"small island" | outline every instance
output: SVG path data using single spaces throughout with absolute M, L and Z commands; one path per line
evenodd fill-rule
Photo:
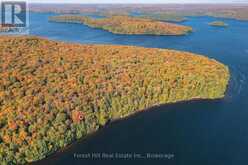
M 0 162 L 4 164 L 24 164 L 42 159 L 51 154 L 67 146 L 76 140 L 94 132 L 111 121 L 129 116 L 129 115 L 157 105 L 195 99 L 216 99 L 223 98 L 227 87 L 230 75 L 228 67 L 212 59 L 192 53 L 164 49 L 109 45 L 89 45 L 75 44 L 53 41 L 36 37 L 30 37 L 0 36 L 0 43 L 0 157 Z
M 156 35 L 185 35 L 192 31 L 192 28 L 187 26 L 179 25 L 172 23 L 163 22 L 157 21 L 151 19 L 126 16 L 115 16 L 98 19 L 96 19 L 84 16 L 74 15 L 63 15 L 59 16 L 53 16 L 49 18 L 49 20 L 54 22 L 75 23 L 81 23 L 87 25 L 91 27 L 103 29 L 116 34 L 130 34 L 135 35 L 133 34 L 139 35 L 137 34 Z
M 216 21 L 209 23 L 210 26 L 223 27 L 228 27 L 228 24 L 224 23 L 226 22 L 220 21 Z

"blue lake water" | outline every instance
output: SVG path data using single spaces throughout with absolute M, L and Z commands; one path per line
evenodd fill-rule
M 125 120 L 119 121 L 104 128 L 85 140 L 76 143 L 64 151 L 56 154 L 38 163 L 39 164 L 111 164 L 125 165 L 128 164 L 147 164 L 198 165 L 212 165 L 216 164 L 221 165 L 239 165 L 248 163 L 247 148 L 248 150 L 248 39 L 248 22 L 229 19 L 218 19 L 211 17 L 189 17 L 189 20 L 182 23 L 193 27 L 194 32 L 186 36 L 178 36 L 118 35 L 114 34 L 98 29 L 93 29 L 83 25 L 77 24 L 49 23 L 48 16 L 55 15 L 50 13 L 45 14 L 35 13 L 31 13 L 30 17 L 30 34 L 68 42 L 77 42 L 91 44 L 119 44 L 182 50 L 201 54 L 217 60 L 229 66 L 232 78 L 225 99 L 218 101 L 197 101 L 157 107 L 153 108 L 149 111 L 132 116 Z M 82 154 L 99 152 L 112 153 L 132 153 L 142 154 L 151 153 L 174 154 L 173 158 L 169 160 L 164 158 L 156 159 L 93 159 L 78 159 L 74 158 L 74 153 Z M 216 20 L 222 20 L 229 24 L 229 28 L 212 27 L 207 24 Z

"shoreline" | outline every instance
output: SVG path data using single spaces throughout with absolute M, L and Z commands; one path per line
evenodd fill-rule
M 142 110 L 138 110 L 133 112 L 127 116 L 121 118 L 113 119 L 112 121 L 108 121 L 104 126 L 100 127 L 99 128 L 99 129 L 86 135 L 86 136 L 76 140 L 70 144 L 59 150 L 55 152 L 40 160 L 28 163 L 31 165 L 40 164 L 47 159 L 51 159 L 58 156 L 63 153 L 63 152 L 68 151 L 73 147 L 80 143 L 85 143 L 85 141 L 97 135 L 98 132 L 108 128 L 112 125 L 129 119 L 136 116 L 141 115 L 139 114 L 144 113 L 157 110 L 159 110 L 155 108 L 162 107 L 164 107 L 166 111 L 168 107 L 177 105 L 182 104 L 188 104 L 186 103 L 192 104 L 200 102 L 219 102 L 224 100 L 226 96 L 225 94 L 225 96 L 221 98 L 211 99 L 203 99 L 199 98 L 188 100 L 180 101 L 172 103 L 167 103 L 155 105 L 148 108 L 146 108 Z M 226 92 L 229 90 L 229 84 L 228 86 Z
M 99 19 L 93 18 L 87 16 L 75 15 L 58 15 L 56 16 L 52 16 L 48 17 L 48 21 L 50 22 L 69 23 L 76 23 L 85 25 L 91 28 L 100 29 L 114 34 L 137 35 L 143 35 L 166 36 L 177 36 L 186 35 L 190 33 L 193 31 L 192 27 L 179 24 L 155 20 L 146 18 L 142 18 L 131 16 L 113 16 Z M 120 18 L 121 19 L 125 22 L 124 23 L 132 25 L 133 22 L 135 26 L 128 26 L 128 27 L 119 22 Z
M 161 106 L 169 106 L 177 104 L 197 102 L 200 101 L 215 101 L 222 100 L 225 94 L 230 78 L 228 67 L 221 63 L 215 60 L 202 55 L 173 50 L 132 46 L 123 46 L 99 45 L 97 46 L 93 44 L 89 46 L 82 44 L 67 44 L 64 42 L 57 42 L 37 37 L 3 37 L 2 42 L 6 40 L 10 43 L 20 41 L 24 42 L 24 44 L 17 45 L 17 47 L 28 46 L 27 44 L 35 44 L 37 51 L 44 48 L 41 46 L 51 47 L 56 45 L 57 49 L 61 50 L 65 48 L 69 48 L 64 52 L 63 60 L 68 60 L 68 64 L 74 64 L 70 55 L 72 50 L 75 52 L 84 51 L 89 54 L 87 56 L 80 54 L 73 56 L 74 61 L 83 60 L 87 57 L 96 57 L 94 49 L 98 52 L 103 51 L 101 58 L 115 60 L 124 61 L 128 58 L 131 62 L 135 58 L 145 59 L 140 68 L 136 62 L 134 66 L 125 71 L 131 75 L 134 68 L 140 69 L 140 75 L 142 81 L 148 81 L 139 85 L 134 77 L 129 77 L 124 80 L 120 79 L 123 77 L 122 72 L 116 72 L 113 68 L 113 72 L 121 75 L 108 81 L 111 84 L 116 81 L 124 82 L 123 88 L 121 85 L 116 90 L 129 87 L 129 91 L 137 86 L 141 89 L 145 90 L 133 93 L 130 92 L 125 94 L 120 93 L 120 97 L 114 95 L 110 98 L 105 95 L 102 97 L 105 99 L 111 99 L 111 107 L 107 110 L 106 100 L 104 103 L 105 108 L 99 103 L 98 107 L 103 109 L 97 112 L 86 109 L 81 110 L 89 113 L 82 126 L 74 120 L 73 116 L 69 116 L 72 112 L 67 109 L 61 112 L 53 111 L 52 114 L 57 117 L 55 121 L 51 124 L 54 129 L 50 129 L 50 135 L 54 130 L 53 134 L 59 137 L 56 133 L 56 128 L 55 123 L 65 125 L 68 120 L 66 130 L 70 131 L 75 127 L 76 131 L 70 139 L 61 145 L 54 141 L 49 134 L 42 137 L 48 137 L 53 144 L 47 153 L 43 153 L 33 162 L 44 160 L 54 153 L 57 154 L 64 152 L 73 145 L 93 135 L 97 132 L 113 124 L 130 118 L 142 112 L 148 111 Z M 158 78 L 152 75 L 146 74 L 143 80 L 143 74 L 146 73 L 142 68 L 146 66 L 146 69 L 150 68 L 149 73 L 156 70 L 153 66 L 161 67 L 161 69 L 172 68 L 171 66 L 179 67 L 182 62 L 184 72 L 177 72 L 178 76 L 187 76 L 182 80 L 177 82 L 173 70 L 168 69 L 166 72 L 160 71 L 163 76 Z M 45 94 L 52 97 L 54 96 L 49 87 L 56 84 L 52 81 L 47 85 L 40 84 L 40 87 L 47 89 Z M 75 84 L 83 89 L 91 81 L 90 76 L 82 85 L 80 79 L 75 79 Z M 60 78 L 63 83 L 60 84 L 63 95 L 68 89 L 75 90 L 73 85 L 66 88 L 61 86 L 66 82 L 63 78 Z M 63 65 L 55 62 L 60 58 L 54 55 L 55 60 L 50 61 L 48 67 L 55 67 L 51 63 L 56 66 Z M 161 81 L 158 85 L 163 85 L 157 89 L 150 81 L 157 78 Z M 82 92 L 78 92 L 77 98 L 84 100 L 86 96 Z M 140 53 L 140 56 L 123 56 L 122 50 L 124 50 L 124 54 Z M 192 85 L 189 80 L 193 77 L 199 85 Z M 43 52 L 44 59 L 54 52 Z M 87 63 L 87 68 L 95 67 L 96 63 Z M 42 68 L 38 68 L 43 74 L 51 70 Z M 196 67 L 203 67 L 200 73 L 196 72 Z M 162 89 L 164 84 L 171 84 L 171 87 Z M 21 58 L 26 57 L 29 53 L 23 52 Z M 100 74 L 99 80 L 105 78 L 105 74 Z M 200 76 L 207 76 L 207 74 L 213 75 L 206 79 Z M 69 95 L 64 102 L 71 102 Z M 74 73 L 81 68 L 72 68 Z M 125 66 L 125 63 L 120 63 L 117 67 Z M 192 68 L 192 62 L 199 62 Z M 118 54 L 113 54 L 113 50 L 118 50 Z M 130 85 L 124 83 L 130 81 L 134 82 Z M 149 56 L 142 53 L 149 51 Z M 91 114 L 96 117 L 91 121 Z M 209 81 L 216 83 L 216 86 L 212 85 Z M 104 61 L 106 66 L 110 61 Z M 45 113 L 49 118 L 51 113 Z M 44 123 L 50 122 L 44 118 Z M 31 163 L 31 158 L 25 160 Z M 197 77 L 191 76 L 195 72 Z M 126 103 L 120 100 L 126 99 Z M 180 93 L 179 89 L 185 92 Z M 76 108 L 82 105 L 81 102 Z M 61 115 L 65 116 L 60 120 Z M 112 52 L 112 56 L 107 54 Z M 48 59 L 53 59 L 50 55 Z M 181 82 L 185 86 L 180 86 Z M 81 131 L 78 127 L 83 127 Z M 189 61 L 185 60 L 186 56 Z M 153 59 L 152 63 L 148 62 Z M 34 113 L 38 114 L 39 110 Z M 159 52 L 160 56 L 156 56 Z M 61 72 L 54 72 L 59 74 Z M 219 77 L 220 74 L 224 76 Z M 86 50 L 90 50 L 88 53 Z M 171 59 L 173 54 L 173 60 Z M 190 74 L 186 73 L 190 71 Z M 179 92 L 177 96 L 177 91 Z

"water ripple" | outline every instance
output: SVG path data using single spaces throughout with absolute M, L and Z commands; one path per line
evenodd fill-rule
M 229 98 L 235 98 L 240 97 L 243 92 L 243 91 L 247 89 L 247 80 L 248 82 L 247 76 L 248 78 L 247 72 L 245 72 L 244 68 L 240 66 L 232 66 L 230 67 L 231 73 L 231 79 L 228 94 L 227 94 Z
M 248 54 L 248 49 L 247 50 L 246 48 L 245 53 Z

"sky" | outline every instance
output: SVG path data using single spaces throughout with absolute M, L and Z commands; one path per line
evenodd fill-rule
M 41 3 L 248 3 L 248 0 L 29 0 L 29 2 Z

